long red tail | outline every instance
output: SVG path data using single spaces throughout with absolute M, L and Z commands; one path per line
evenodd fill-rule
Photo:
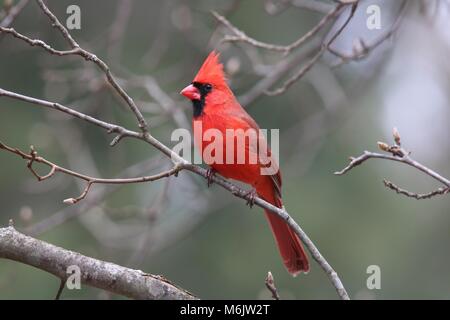
M 309 272 L 309 264 L 307 256 L 305 253 L 299 238 L 291 229 L 285 221 L 276 215 L 265 209 L 266 216 L 268 220 L 285 266 L 287 268 L 288 272 L 295 276 L 302 272 Z M 274 191 L 272 189 L 269 193 L 265 187 L 264 190 L 257 190 L 259 195 L 267 201 L 280 208 L 282 208 L 281 199 L 274 195 Z

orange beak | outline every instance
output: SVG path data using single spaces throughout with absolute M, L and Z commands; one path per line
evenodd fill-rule
M 191 100 L 199 100 L 201 99 L 201 95 L 199 91 L 194 85 L 190 84 L 181 91 L 180 94 Z

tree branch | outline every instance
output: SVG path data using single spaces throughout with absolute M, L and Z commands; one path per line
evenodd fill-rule
M 342 65 L 351 61 L 355 61 L 363 59 L 369 55 L 369 54 L 383 43 L 394 35 L 400 26 L 403 18 L 406 7 L 407 1 L 405 0 L 401 3 L 399 11 L 395 20 L 392 25 L 386 33 L 370 43 L 367 43 L 361 39 L 359 39 L 359 46 L 357 47 L 355 46 L 352 53 L 346 53 L 340 52 L 333 48 L 329 47 L 329 52 L 341 59 L 332 66 L 337 67 Z
M 89 212 L 94 207 L 100 205 L 105 197 L 117 191 L 121 185 L 108 185 L 108 188 L 97 188 L 91 191 L 89 197 L 79 204 L 81 206 L 69 206 L 62 210 L 60 210 L 29 226 L 24 229 L 24 233 L 31 236 L 36 237 L 48 231 L 53 228 L 66 222 L 82 213 Z M 124 176 L 138 176 L 149 170 L 155 169 L 161 161 L 162 156 L 158 154 L 148 159 L 128 167 L 120 172 L 117 177 Z
M 429 199 L 437 195 L 444 195 L 450 192 L 450 188 L 446 188 L 442 187 L 430 192 L 422 194 L 418 193 L 411 192 L 407 190 L 403 189 L 399 187 L 393 183 L 385 179 L 384 178 L 383 182 L 385 186 L 399 194 L 405 195 L 405 196 L 417 199 L 418 200 L 425 199 Z
M 247 43 L 255 47 L 275 51 L 283 52 L 285 56 L 295 49 L 306 43 L 321 31 L 328 22 L 337 18 L 349 6 L 351 6 L 350 14 L 344 23 L 331 37 L 328 41 L 322 41 L 317 50 L 309 60 L 296 72 L 278 88 L 270 91 L 269 87 L 276 81 L 278 77 L 267 76 L 268 81 L 261 80 L 261 86 L 264 85 L 264 89 L 256 91 L 256 88 L 252 89 L 252 95 L 258 95 L 263 93 L 269 96 L 273 96 L 283 94 L 293 84 L 301 78 L 316 64 L 326 51 L 330 50 L 330 46 L 345 28 L 353 17 L 359 2 L 358 0 L 349 0 L 347 1 L 336 1 L 339 3 L 331 10 L 307 33 L 289 45 L 283 46 L 261 42 L 250 37 L 241 30 L 236 27 L 224 17 L 214 11 L 211 12 L 217 20 L 233 32 L 233 36 L 227 35 L 221 40 L 224 42 L 242 42 Z M 248 98 L 250 92 L 240 101 L 245 104 L 251 102 L 254 98 Z M 280 69 L 283 70 L 283 64 L 280 63 Z M 272 74 L 277 75 L 281 73 L 277 71 Z
M 305 34 L 295 41 L 290 44 L 285 46 L 272 44 L 259 41 L 252 38 L 247 35 L 241 30 L 236 27 L 229 21 L 226 18 L 215 11 L 212 11 L 212 13 L 216 19 L 234 33 L 235 36 L 227 35 L 221 40 L 224 42 L 244 42 L 256 47 L 274 51 L 282 52 L 285 56 L 293 50 L 299 47 L 303 44 L 309 40 L 319 32 L 320 32 L 327 23 L 336 17 L 342 12 L 345 7 L 343 4 L 339 4 L 329 12 L 311 29 Z
M 295 7 L 304 9 L 315 12 L 326 14 L 333 8 L 333 5 L 328 3 L 322 2 L 315 0 L 281 0 L 276 3 L 271 2 L 266 0 L 265 8 L 267 13 L 271 15 L 275 15 L 291 7 Z
M 267 288 L 271 293 L 274 300 L 280 300 L 280 295 L 279 297 L 278 291 L 275 285 L 274 278 L 271 272 L 269 271 L 265 279 L 265 284 Z
M 0 27 L 8 27 L 15 19 L 21 12 L 26 5 L 28 4 L 29 0 L 21 0 L 21 1 L 17 3 L 14 7 L 12 7 L 9 11 L 0 21 Z
M 179 171 L 183 169 L 181 164 L 177 164 L 173 168 L 151 176 L 144 176 L 133 178 L 115 178 L 113 179 L 97 178 L 89 176 L 64 168 L 42 157 L 38 156 L 36 152 L 32 146 L 29 154 L 28 154 L 16 148 L 9 147 L 0 141 L 0 148 L 28 160 L 27 165 L 28 168 L 37 179 L 38 181 L 42 181 L 52 177 L 57 172 L 61 172 L 86 181 L 87 185 L 79 197 L 65 199 L 63 203 L 70 204 L 74 204 L 85 198 L 93 184 L 124 184 L 141 183 L 154 181 L 174 175 L 176 176 Z M 35 162 L 47 165 L 50 169 L 49 173 L 43 176 L 39 175 L 33 168 L 33 163 Z
M 42 0 L 36 0 L 39 6 L 52 22 L 52 25 L 60 31 L 63 36 L 69 43 L 72 49 L 68 51 L 59 51 L 51 48 L 50 46 L 46 45 L 41 41 L 41 44 L 37 43 L 35 44 L 42 47 L 51 53 L 59 55 L 81 55 L 85 60 L 94 62 L 105 74 L 108 81 L 115 90 L 124 100 L 136 117 L 140 128 L 144 133 L 148 131 L 148 126 L 145 119 L 134 101 L 119 84 L 118 82 L 112 74 L 108 65 L 102 60 L 90 52 L 80 47 L 80 46 L 73 38 L 63 24 L 61 24 L 57 17 L 49 10 Z M 25 41 L 31 44 L 32 40 L 22 35 L 20 38 Z
M 139 270 L 135 270 L 127 268 L 111 263 L 84 256 L 78 253 L 61 248 L 45 242 L 25 235 L 17 231 L 12 226 L 5 228 L 0 228 L 0 258 L 8 259 L 23 263 L 37 268 L 52 274 L 60 279 L 64 279 L 68 276 L 67 271 L 68 267 L 73 266 L 78 266 L 81 271 L 81 281 L 83 284 L 135 299 L 166 299 L 171 300 L 178 299 L 198 299 L 187 291 L 176 286 L 163 277 L 145 273 Z
M 272 67 L 265 77 L 260 80 L 250 89 L 245 93 L 238 98 L 239 102 L 244 106 L 247 106 L 253 102 L 259 97 L 266 93 L 269 88 L 275 84 L 282 77 L 305 59 L 315 54 L 319 51 L 322 45 L 322 41 L 318 38 L 314 38 L 313 40 L 307 43 L 303 49 L 296 52 L 290 56 L 284 59 L 280 60 L 277 64 Z
M 340 298 L 348 301 L 349 297 L 338 275 L 328 262 L 322 255 L 311 239 L 309 237 L 297 223 L 288 213 L 285 209 L 281 209 L 273 205 L 258 197 L 256 197 L 252 200 L 248 192 L 239 188 L 227 180 L 216 175 L 214 175 L 211 179 L 217 184 L 229 191 L 235 196 L 246 200 L 247 201 L 254 201 L 254 204 L 275 214 L 284 220 L 299 237 L 307 248 L 313 258 L 319 265 L 327 275 L 334 288 L 335 288 Z M 191 164 L 185 165 L 185 169 L 201 175 L 207 179 L 207 170 Z
M 395 127 L 393 133 L 395 143 L 393 146 L 383 142 L 378 142 L 379 149 L 390 154 L 383 154 L 366 151 L 361 155 L 357 157 L 351 157 L 348 165 L 340 171 L 336 171 L 334 174 L 339 175 L 343 175 L 355 167 L 360 165 L 370 159 L 381 159 L 399 162 L 415 168 L 443 184 L 446 187 L 424 194 L 419 194 L 400 188 L 391 182 L 384 179 L 384 184 L 388 188 L 406 196 L 418 199 L 428 199 L 438 195 L 446 194 L 450 192 L 450 180 L 444 177 L 438 173 L 415 160 L 410 157 L 410 153 L 401 147 L 401 142 L 400 135 Z
M 346 27 L 353 17 L 358 5 L 358 0 L 351 5 L 350 13 L 348 17 L 342 25 L 333 35 L 330 39 L 322 44 L 318 52 L 308 61 L 303 65 L 303 67 L 287 80 L 286 80 L 282 86 L 276 89 L 272 90 L 267 90 L 265 93 L 266 95 L 273 96 L 282 94 L 292 85 L 307 73 L 322 56 L 329 48 L 330 46 Z

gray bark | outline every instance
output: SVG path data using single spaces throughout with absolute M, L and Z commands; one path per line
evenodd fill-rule
M 67 250 L 25 235 L 19 232 L 11 226 L 6 228 L 0 228 L 0 258 L 9 259 L 29 265 L 50 273 L 61 279 L 65 279 L 71 274 L 67 274 L 67 268 L 74 265 L 79 266 L 81 273 L 81 283 L 90 286 L 98 288 L 120 295 L 135 299 L 197 299 L 192 294 L 176 286 L 160 276 L 148 274 L 141 271 L 120 266 L 116 264 L 99 260 L 85 256 L 79 253 Z

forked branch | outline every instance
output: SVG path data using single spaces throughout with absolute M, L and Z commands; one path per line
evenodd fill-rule
M 398 131 L 395 127 L 393 131 L 394 145 L 389 145 L 384 142 L 378 142 L 379 149 L 385 152 L 384 154 L 366 151 L 361 155 L 357 157 L 351 157 L 348 165 L 340 171 L 335 172 L 336 175 L 343 175 L 355 167 L 360 165 L 370 159 L 381 159 L 399 162 L 415 168 L 443 184 L 444 186 L 428 193 L 422 194 L 408 191 L 399 187 L 393 183 L 387 180 L 382 181 L 386 187 L 403 195 L 420 200 L 421 199 L 429 199 L 435 196 L 450 193 L 450 180 L 444 177 L 438 173 L 415 160 L 410 156 L 410 152 L 406 151 L 401 145 L 401 139 Z
M 42 181 L 52 177 L 56 172 L 60 172 L 83 180 L 87 182 L 86 187 L 80 195 L 74 198 L 69 198 L 64 200 L 64 203 L 69 204 L 74 204 L 85 198 L 93 184 L 128 184 L 149 182 L 159 180 L 173 175 L 177 175 L 179 171 L 183 169 L 183 164 L 176 164 L 170 169 L 154 175 L 148 176 L 144 176 L 133 178 L 116 178 L 112 179 L 98 178 L 82 174 L 60 166 L 40 156 L 38 156 L 36 151 L 32 145 L 28 154 L 16 148 L 9 147 L 0 141 L 0 149 L 4 150 L 17 155 L 28 161 L 27 162 L 27 166 L 31 173 L 36 177 L 38 181 Z M 42 163 L 50 168 L 49 172 L 45 175 L 39 175 L 33 167 L 33 163 Z

